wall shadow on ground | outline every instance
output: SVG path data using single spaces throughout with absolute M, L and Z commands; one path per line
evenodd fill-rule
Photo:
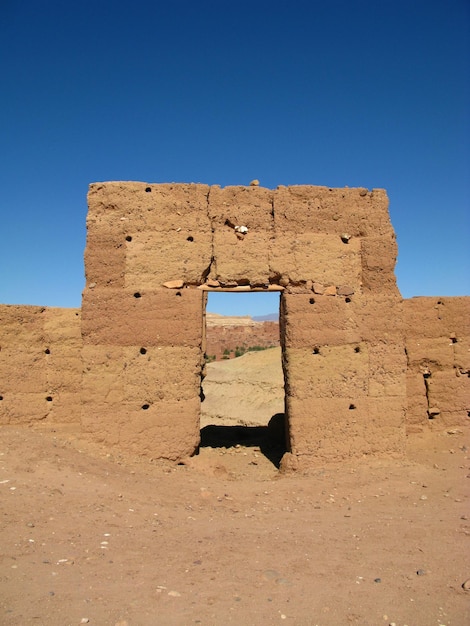
M 259 447 L 261 453 L 277 468 L 279 468 L 282 457 L 287 451 L 285 432 L 285 415 L 280 413 L 274 415 L 270 420 L 267 426 L 230 426 L 208 425 L 201 429 L 201 438 L 200 447 L 223 448 L 231 448 L 238 445 L 246 447 Z

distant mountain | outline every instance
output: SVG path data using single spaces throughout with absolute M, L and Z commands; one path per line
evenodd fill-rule
M 273 313 L 269 314 L 260 316 L 252 316 L 253 321 L 260 322 L 269 321 L 278 322 L 279 320 L 279 314 L 277 313 Z

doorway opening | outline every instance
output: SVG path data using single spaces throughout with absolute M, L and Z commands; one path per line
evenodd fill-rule
M 263 293 L 235 292 L 208 292 L 207 296 L 205 320 L 205 362 L 201 393 L 201 448 L 217 449 L 222 454 L 242 454 L 252 466 L 268 461 L 277 467 L 288 447 L 285 419 L 285 396 L 279 324 L 280 294 L 276 292 Z

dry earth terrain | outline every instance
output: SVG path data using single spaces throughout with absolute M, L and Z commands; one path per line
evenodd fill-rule
M 203 444 L 199 455 L 178 466 L 155 463 L 108 452 L 69 429 L 41 430 L 11 426 L 0 429 L 1 575 L 0 624 L 20 626 L 37 625 L 58 626 L 88 624 L 93 626 L 252 625 L 340 626 L 350 624 L 365 626 L 463 626 L 470 623 L 470 593 L 461 586 L 470 578 L 469 433 L 457 430 L 411 435 L 404 461 L 366 461 L 321 468 L 305 474 L 282 475 L 275 466 L 282 452 L 276 428 L 265 427 L 270 418 L 282 408 L 282 379 L 277 348 L 231 361 L 211 364 L 205 386 Z
M 206 353 L 210 358 L 220 360 L 228 357 L 232 358 L 238 350 L 244 351 L 255 346 L 260 347 L 271 347 L 280 345 L 280 331 L 278 321 L 255 321 L 249 316 L 223 316 L 218 314 L 206 313 L 206 320 L 207 336 Z

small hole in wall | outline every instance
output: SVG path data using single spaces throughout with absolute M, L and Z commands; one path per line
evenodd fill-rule
M 152 187 L 146 187 L 145 189 L 145 193 L 146 192 L 148 193 L 152 191 L 151 188 Z
M 3 396 L 0 395 L 0 401 L 2 401 L 3 400 Z
M 467 417 L 469 417 L 470 419 L 470 411 L 467 411 Z M 2 398 L 3 400 L 3 397 Z
M 143 404 L 141 408 L 143 409 L 141 410 L 148 410 L 150 406 L 149 404 Z
M 361 350 L 359 346 L 357 346 L 354 348 L 354 352 L 356 353 L 360 353 Z
M 79 316 L 79 313 L 75 313 L 75 316 Z
M 147 353 L 147 349 L 143 347 L 141 348 L 140 349 L 140 354 L 145 355 Z
M 44 354 L 50 354 L 50 349 L 48 348 L 46 348 L 44 352 L 46 353 Z
M 126 235 L 126 241 L 131 242 L 132 240 L 132 236 L 128 235 L 127 237 Z
M 176 296 L 182 296 L 181 292 L 179 291 L 177 291 L 176 294 Z
M 51 402 L 53 400 L 52 396 L 48 396 L 45 398 L 47 402 Z
M 315 302 L 315 300 L 313 297 L 309 299 L 309 303 L 312 304 L 316 303 Z
M 193 242 L 194 240 L 195 239 L 191 236 L 189 236 L 188 238 L 187 236 L 187 241 L 189 242 Z
M 458 339 L 455 337 L 451 337 L 451 342 L 454 344 L 458 342 Z
M 320 348 L 317 346 L 316 345 L 313 349 L 312 353 L 315 354 L 320 354 Z
M 134 297 L 137 298 L 141 298 L 141 294 L 139 292 L 135 292 L 137 293 L 134 293 Z
M 350 303 L 351 302 L 351 298 L 350 297 L 346 297 L 345 300 L 346 303 Z
M 354 410 L 356 409 L 356 405 L 352 404 L 349 405 L 349 410 Z
M 440 299 L 437 303 L 439 305 L 443 305 L 443 303 Z

